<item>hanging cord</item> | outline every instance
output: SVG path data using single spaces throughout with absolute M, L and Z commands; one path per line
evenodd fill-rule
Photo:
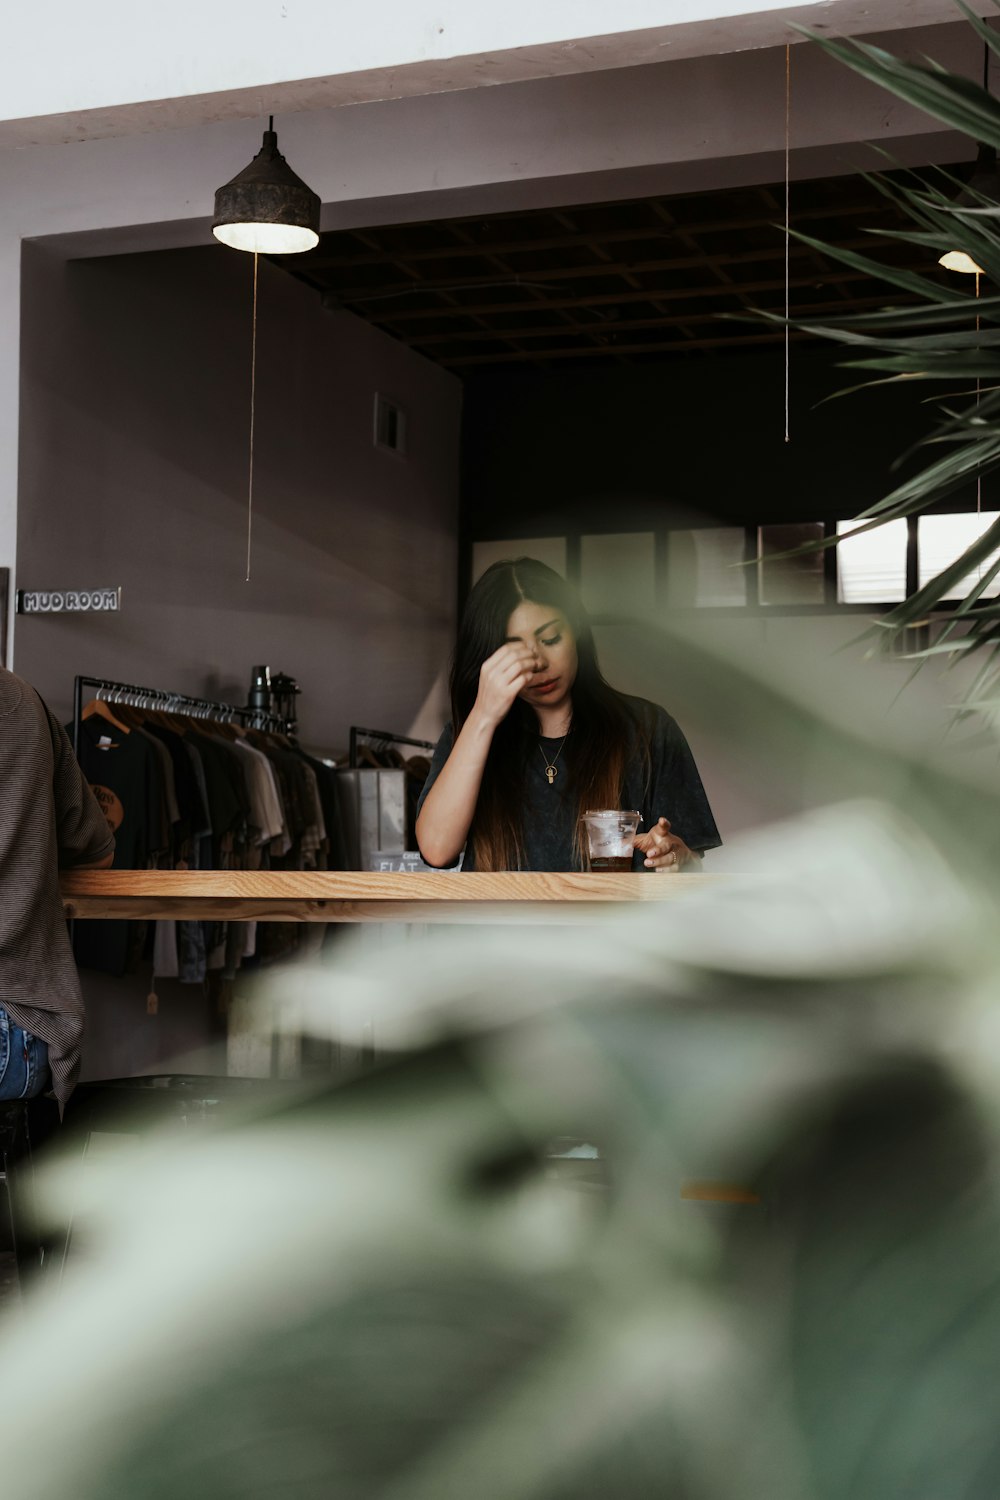
M 785 424 L 784 441 L 790 443 L 790 329 L 789 325 L 790 307 L 790 130 L 791 84 L 790 45 L 786 43 L 785 72 L 785 155 L 784 159 L 785 173 L 785 357 L 784 380 Z
M 983 77 L 983 89 L 988 95 L 989 91 L 990 49 L 989 43 L 984 40 Z M 981 328 L 981 318 L 978 304 L 981 294 L 981 271 L 977 270 L 975 276 L 975 294 L 977 303 L 976 320 L 975 326 L 977 335 Z M 977 473 L 977 515 L 981 515 L 981 499 L 982 477 L 980 469 Z M 978 411 L 981 398 L 981 375 L 977 375 L 976 386 L 976 406 Z M 977 354 L 981 353 L 977 343 Z M 980 578 L 983 572 L 980 566 Z
M 251 357 L 248 489 L 247 524 L 246 580 L 249 584 L 251 577 L 252 530 L 253 516 L 254 444 L 256 360 L 257 334 L 258 260 L 258 254 L 255 250 L 253 257 L 252 334 Z

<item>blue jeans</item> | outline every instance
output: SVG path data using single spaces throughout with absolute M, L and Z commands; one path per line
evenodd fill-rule
M 45 1042 L 11 1022 L 6 1009 L 0 1005 L 0 1101 L 31 1098 L 41 1093 L 49 1084 L 48 1050 Z

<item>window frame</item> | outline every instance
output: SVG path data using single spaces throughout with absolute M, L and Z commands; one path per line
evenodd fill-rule
M 748 616 L 771 618 L 840 615 L 876 616 L 888 614 L 919 591 L 919 515 L 907 516 L 906 569 L 904 600 L 845 603 L 838 598 L 838 547 L 828 546 L 823 555 L 823 602 L 770 604 L 760 602 L 758 556 L 759 528 L 772 522 L 757 522 L 740 527 L 721 521 L 717 527 L 690 525 L 673 527 L 651 523 L 648 517 L 631 524 L 618 520 L 604 532 L 590 526 L 569 528 L 562 533 L 551 523 L 536 533 L 540 537 L 566 536 L 566 577 L 579 589 L 581 581 L 582 537 L 631 533 L 652 534 L 654 549 L 654 595 L 656 611 L 671 609 L 677 614 L 719 617 Z M 673 531 L 706 530 L 743 530 L 747 588 L 745 604 L 670 606 L 666 596 L 669 567 L 670 536 Z M 499 536 L 465 537 L 463 541 L 460 571 L 459 606 L 463 607 L 472 585 L 472 550 L 476 542 L 505 540 Z M 951 614 L 963 601 L 944 600 L 934 605 L 934 613 Z M 837 520 L 826 519 L 809 524 L 822 524 L 824 540 L 837 535 Z M 615 614 L 592 614 L 591 619 L 597 624 L 616 618 Z M 531 538 L 532 528 L 521 525 L 519 534 L 524 541 Z M 975 514 L 970 510 L 954 514 Z

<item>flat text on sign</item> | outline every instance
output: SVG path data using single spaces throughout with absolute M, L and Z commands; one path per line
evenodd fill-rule
M 84 590 L 18 591 L 17 610 L 19 614 L 43 613 L 118 611 L 121 606 L 121 587 Z

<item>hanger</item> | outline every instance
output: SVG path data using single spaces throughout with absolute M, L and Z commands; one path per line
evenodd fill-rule
M 206 714 L 203 719 L 203 732 L 231 742 L 238 737 L 234 726 L 210 715 Z
M 97 716 L 103 718 L 121 732 L 127 735 L 131 732 L 130 728 L 116 717 L 112 712 L 107 702 L 101 699 L 93 699 L 84 706 L 80 717 L 84 720 Z
M 146 717 L 145 710 L 121 702 L 115 702 L 117 716 L 124 728 L 141 728 Z
M 151 710 L 163 727 L 181 734 L 185 733 L 189 727 L 190 722 L 180 709 L 177 700 L 167 700 L 162 705 L 158 705 Z
M 83 719 L 98 715 L 125 734 L 150 722 L 183 733 L 193 731 L 231 741 L 241 738 L 259 738 L 266 744 L 278 744 L 294 750 L 293 741 L 270 725 L 279 722 L 268 715 L 254 715 L 248 723 L 242 720 L 243 711 L 233 705 L 188 697 L 184 695 L 122 684 L 95 682 L 95 686 L 105 696 L 89 701 L 80 713 Z
M 276 730 L 265 730 L 258 727 L 254 727 L 246 731 L 249 742 L 259 748 L 276 747 L 292 750 L 296 748 L 288 737 Z

